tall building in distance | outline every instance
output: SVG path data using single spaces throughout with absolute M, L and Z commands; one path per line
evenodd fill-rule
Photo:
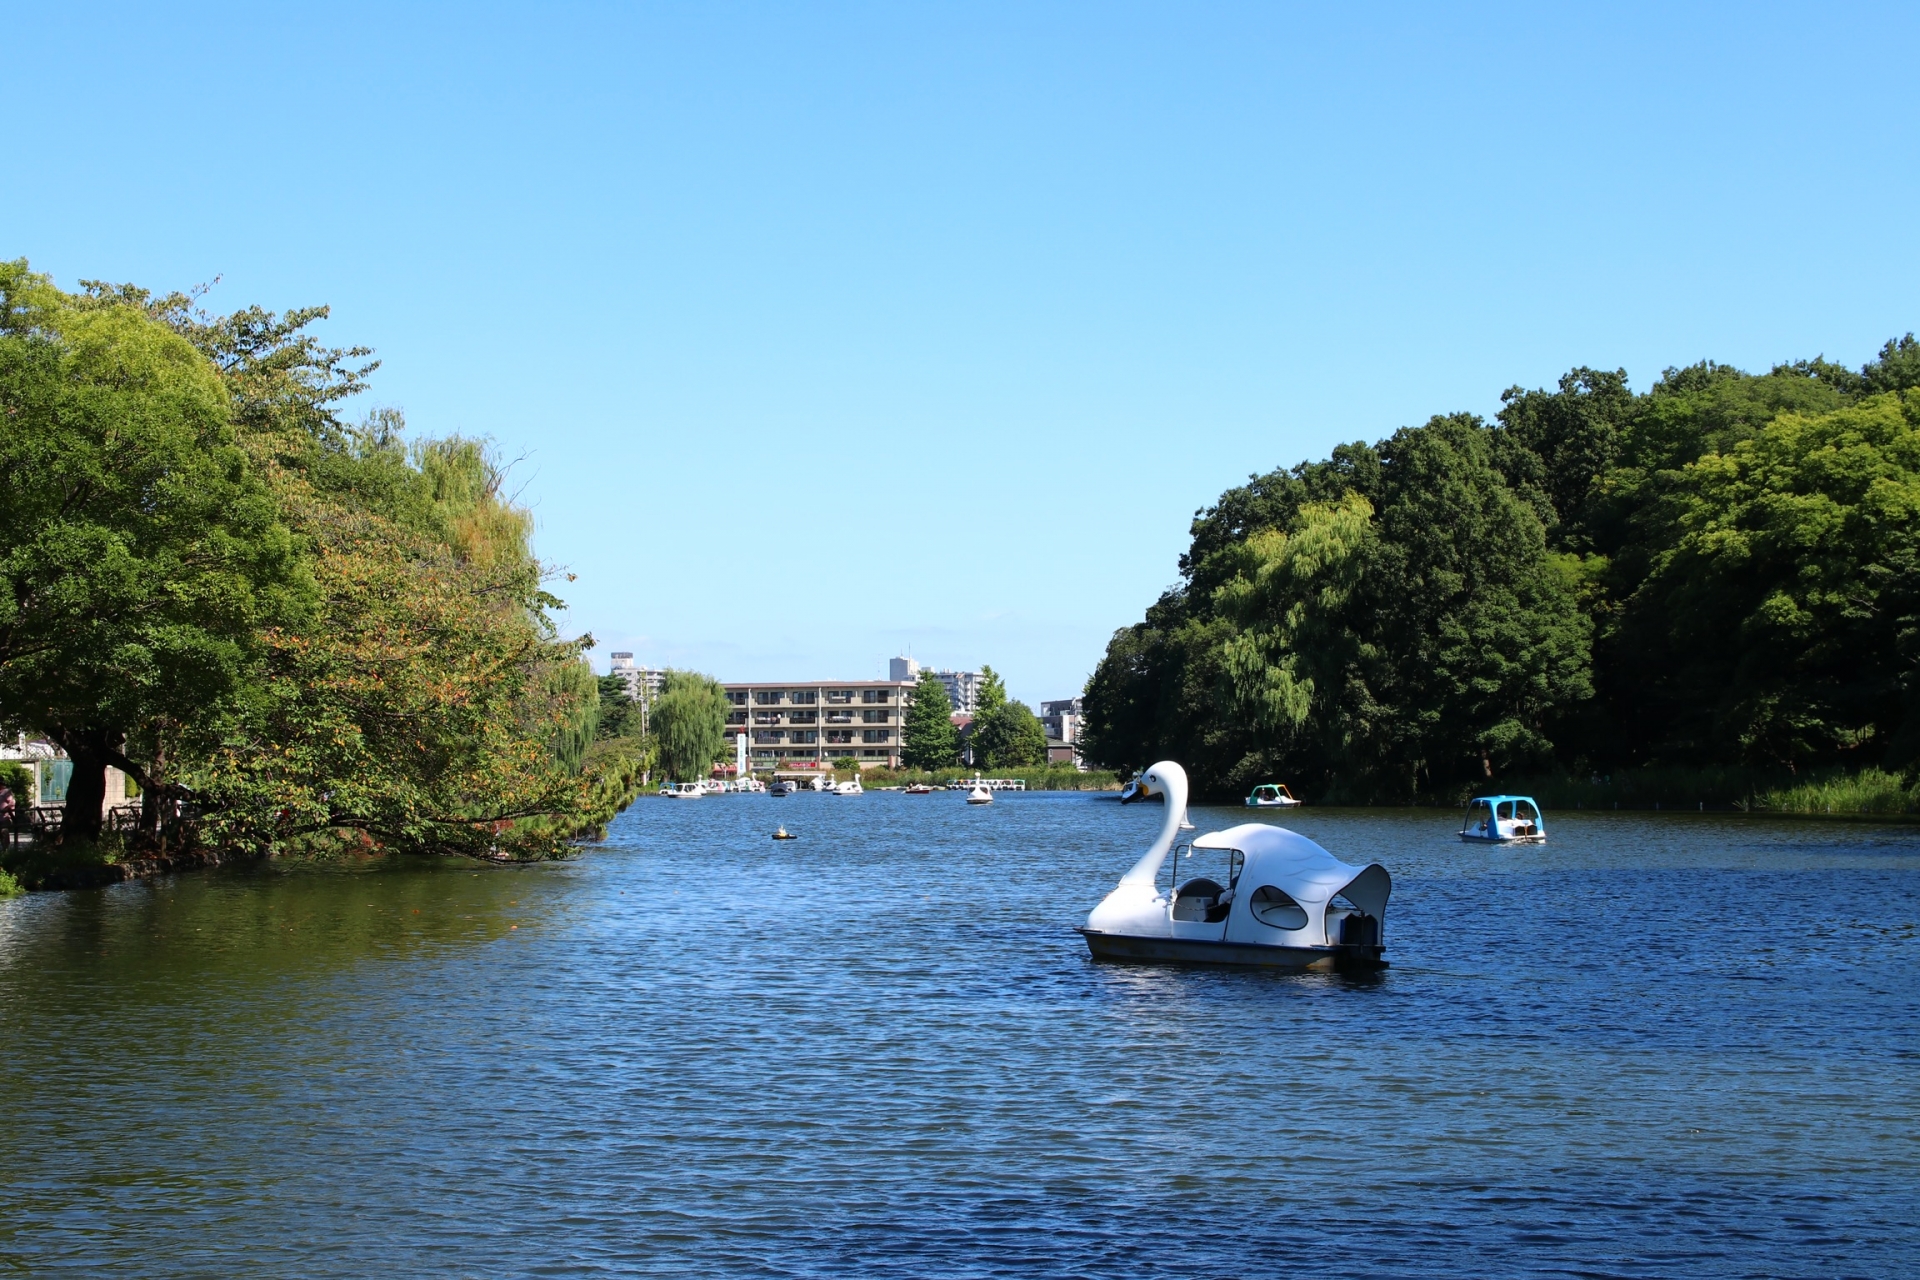
M 632 652 L 614 652 L 610 655 L 611 661 L 610 674 L 623 678 L 629 698 L 648 705 L 660 691 L 664 681 L 664 670 L 635 665 Z
M 945 686 L 953 712 L 957 714 L 963 713 L 970 716 L 977 711 L 979 693 L 983 678 L 979 671 L 933 670 L 933 674 Z M 908 657 L 896 657 L 890 660 L 889 673 L 891 681 L 911 683 L 916 680 L 922 669 L 921 664 Z

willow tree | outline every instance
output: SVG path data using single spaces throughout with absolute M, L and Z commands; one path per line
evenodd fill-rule
M 662 769 L 669 778 L 694 781 L 705 776 L 713 763 L 721 757 L 726 744 L 725 726 L 731 707 L 724 687 L 709 677 L 692 671 L 667 671 L 660 694 L 650 703 L 649 724 L 657 745 Z

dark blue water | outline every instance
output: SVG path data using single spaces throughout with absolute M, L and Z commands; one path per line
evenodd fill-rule
M 1162 813 L 1088 796 L 1011 796 L 972 810 L 955 794 L 642 801 L 579 861 L 516 871 L 433 863 L 263 867 L 0 904 L 0 1274 L 152 1276 L 1896 1276 L 1920 1274 L 1920 830 L 1678 815 L 1552 815 L 1547 847 L 1497 851 L 1458 845 L 1444 812 L 1306 810 L 1289 821 L 1349 861 L 1383 860 L 1397 877 L 1386 929 L 1393 968 L 1374 978 L 1095 966 L 1072 929 L 1143 848 Z M 1245 810 L 1195 811 L 1201 830 L 1244 820 Z M 782 820 L 801 840 L 767 839 Z

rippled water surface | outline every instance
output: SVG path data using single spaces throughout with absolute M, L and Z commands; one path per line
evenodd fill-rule
M 1392 969 L 1370 979 L 1095 965 L 1072 930 L 1151 838 L 1161 811 L 1089 796 L 1027 794 L 970 810 L 959 795 L 643 800 L 580 860 L 518 871 L 429 862 L 344 869 L 265 866 L 0 904 L 0 1273 L 210 1277 L 697 1275 L 732 1276 L 1895 1276 L 1920 1274 L 1920 829 L 1689 815 L 1554 815 L 1547 847 L 1490 851 L 1455 843 L 1446 812 L 1306 810 L 1289 821 L 1348 861 L 1383 860 L 1397 879 L 1386 928 Z M 1244 820 L 1245 810 L 1194 810 L 1201 830 Z M 777 821 L 802 838 L 770 842 Z

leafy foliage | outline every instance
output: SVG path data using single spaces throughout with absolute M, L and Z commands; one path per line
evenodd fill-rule
M 210 728 L 261 691 L 259 660 L 266 630 L 296 624 L 311 609 L 312 581 L 266 483 L 235 437 L 221 380 L 188 342 L 135 306 L 101 306 L 64 294 L 18 262 L 0 264 L 0 522 L 9 532 L 0 565 L 0 716 L 14 725 L 46 733 L 73 756 L 69 835 L 97 837 L 107 764 L 144 772 L 124 753 L 185 730 Z
M 725 730 L 727 718 L 732 708 L 723 686 L 706 675 L 684 671 L 667 671 L 661 692 L 651 707 L 651 729 L 658 748 L 660 763 L 667 777 L 684 781 L 706 778 L 713 763 L 721 758 L 727 745 Z
M 1044 730 L 1034 713 L 1022 701 L 1002 701 L 992 710 L 974 721 L 973 746 L 978 767 L 995 769 L 1044 765 L 1046 761 L 1046 739 Z
M 902 759 L 908 768 L 929 770 L 950 767 L 957 763 L 959 750 L 957 733 L 951 719 L 952 706 L 944 684 L 929 669 L 920 673 L 904 717 Z
M 325 309 L 205 315 L 188 295 L 154 296 L 134 286 L 89 284 L 85 296 L 62 295 L 15 263 L 5 276 L 6 457 L 69 486 L 7 485 L 20 502 L 17 544 L 40 559 L 15 565 L 35 607 L 13 638 L 52 637 L 0 655 L 0 716 L 79 742 L 70 812 L 98 811 L 79 788 L 93 758 L 127 767 L 142 783 L 148 826 L 170 800 L 192 793 L 215 841 L 274 847 L 332 831 L 391 847 L 523 856 L 554 851 L 578 818 L 596 813 L 606 781 L 589 759 L 598 699 L 578 642 L 556 638 L 542 568 L 529 549 L 530 518 L 501 494 L 504 473 L 479 442 L 456 438 L 402 445 L 400 415 L 387 411 L 350 425 L 336 411 L 374 369 L 363 349 L 327 349 L 306 330 Z M 58 673 L 33 668 L 63 646 L 73 654 Z
M 1390 799 L 1450 795 L 1512 769 L 1641 769 L 1733 764 L 1796 770 L 1845 764 L 1914 769 L 1920 757 L 1920 618 L 1913 598 L 1920 575 L 1914 430 L 1920 349 L 1909 334 L 1857 372 L 1818 358 L 1753 375 L 1709 362 L 1668 370 L 1646 394 L 1632 394 L 1621 371 L 1572 370 L 1551 390 L 1509 390 L 1496 423 L 1453 414 L 1371 445 L 1343 444 L 1327 459 L 1252 478 L 1196 517 L 1180 583 L 1113 639 L 1087 687 L 1086 757 L 1125 770 L 1166 755 L 1182 759 L 1202 786 L 1219 791 L 1282 775 L 1319 798 Z

